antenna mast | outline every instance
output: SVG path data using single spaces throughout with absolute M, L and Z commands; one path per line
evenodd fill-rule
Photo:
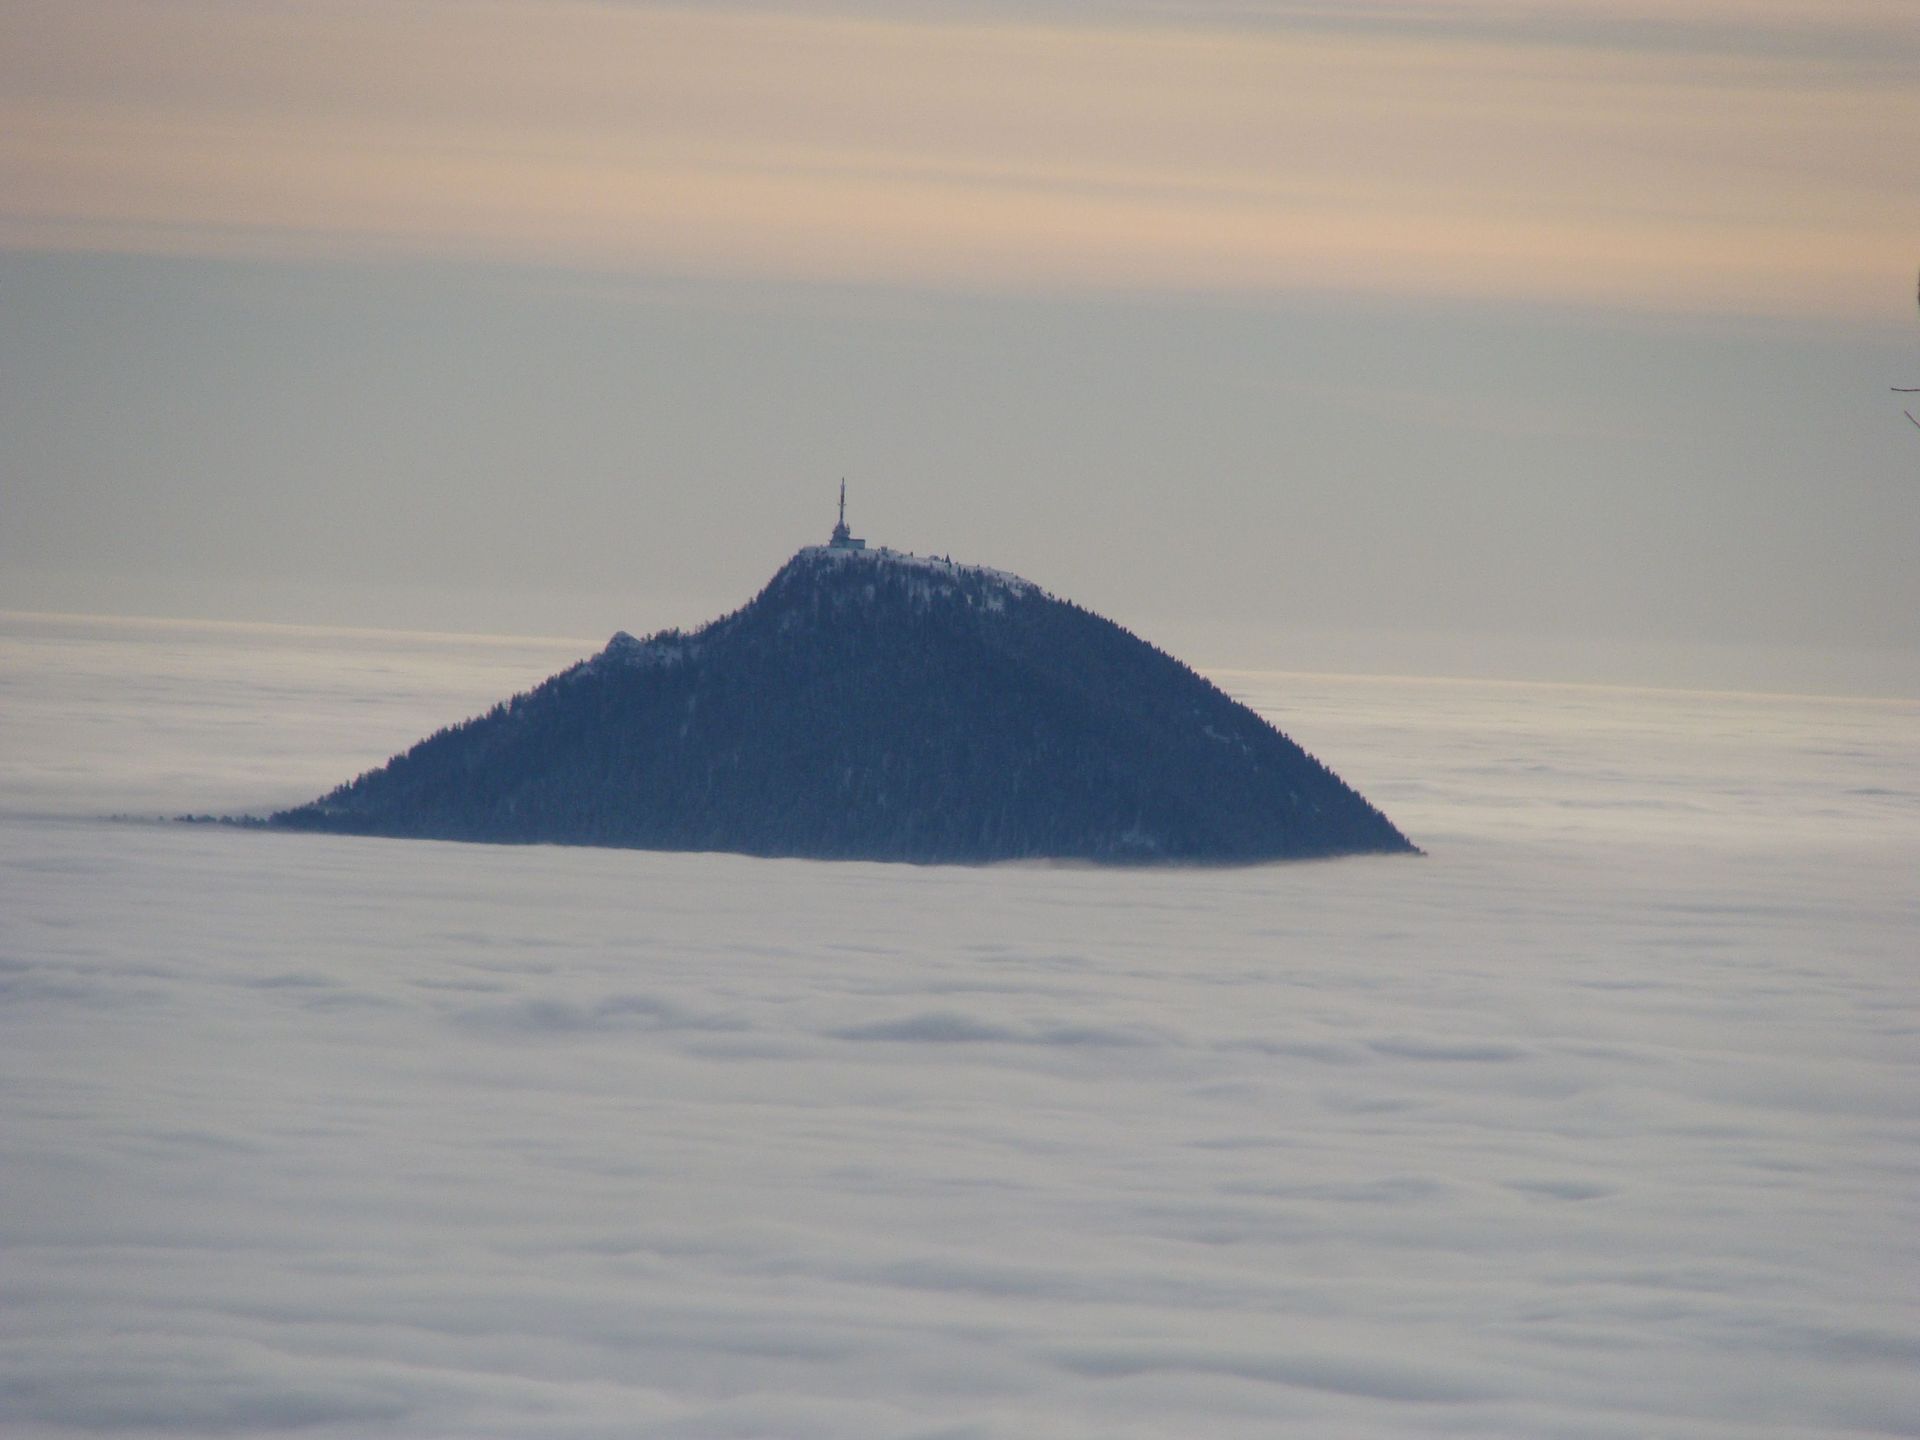
M 865 548 L 865 541 L 852 536 L 845 522 L 846 484 L 844 476 L 840 482 L 839 519 L 832 533 L 829 548 L 844 550 L 860 550 Z

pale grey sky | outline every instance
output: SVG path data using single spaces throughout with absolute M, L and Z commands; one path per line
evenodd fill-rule
M 578 634 L 696 622 L 742 601 L 796 546 L 822 537 L 841 475 L 871 540 L 1016 569 L 1199 662 L 1920 693 L 1920 441 L 1888 386 L 1920 383 L 1920 201 L 1909 168 L 1920 119 L 1920 46 L 1889 4 L 1721 0 L 1676 26 L 1654 5 L 1107 6 L 1051 10 L 588 6 L 565 0 L 409 0 L 388 6 L 82 0 L 5 8 L 0 81 L 0 607 Z

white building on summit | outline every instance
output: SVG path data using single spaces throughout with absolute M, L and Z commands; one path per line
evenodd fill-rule
M 833 530 L 828 548 L 844 550 L 865 550 L 866 540 L 852 536 L 845 521 L 845 481 L 842 480 L 840 488 L 839 511 L 839 519 Z

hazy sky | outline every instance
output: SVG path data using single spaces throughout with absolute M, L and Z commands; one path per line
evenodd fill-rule
M 596 635 L 700 620 L 742 601 L 797 545 L 823 538 L 841 475 L 871 540 L 1014 568 L 1203 663 L 1418 669 L 1920 692 L 1920 440 L 1888 386 L 1919 383 L 1920 29 L 1910 0 L 1511 0 L 756 6 L 495 0 L 0 0 L 0 606 Z

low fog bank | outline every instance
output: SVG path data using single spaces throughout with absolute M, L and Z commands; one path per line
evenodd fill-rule
M 1431 856 L 1197 872 L 829 865 L 713 856 L 445 845 L 102 823 L 88 813 L 242 807 L 266 784 L 315 790 L 409 739 L 421 711 L 551 668 L 544 654 L 462 661 L 437 678 L 400 656 L 385 695 L 359 659 L 329 675 L 279 646 L 256 657 L 127 649 L 121 680 L 13 672 L 21 728 L 0 774 L 0 1266 L 0 1422 L 10 1435 L 1038 1437 L 1221 1435 L 1702 1437 L 1912 1435 L 1920 1408 L 1920 1128 L 1912 1104 L 1920 1031 L 1910 954 L 1920 923 L 1920 730 L 1911 707 L 1261 675 L 1221 678 L 1378 801 Z M 72 730 L 41 723 L 80 686 L 95 698 Z

